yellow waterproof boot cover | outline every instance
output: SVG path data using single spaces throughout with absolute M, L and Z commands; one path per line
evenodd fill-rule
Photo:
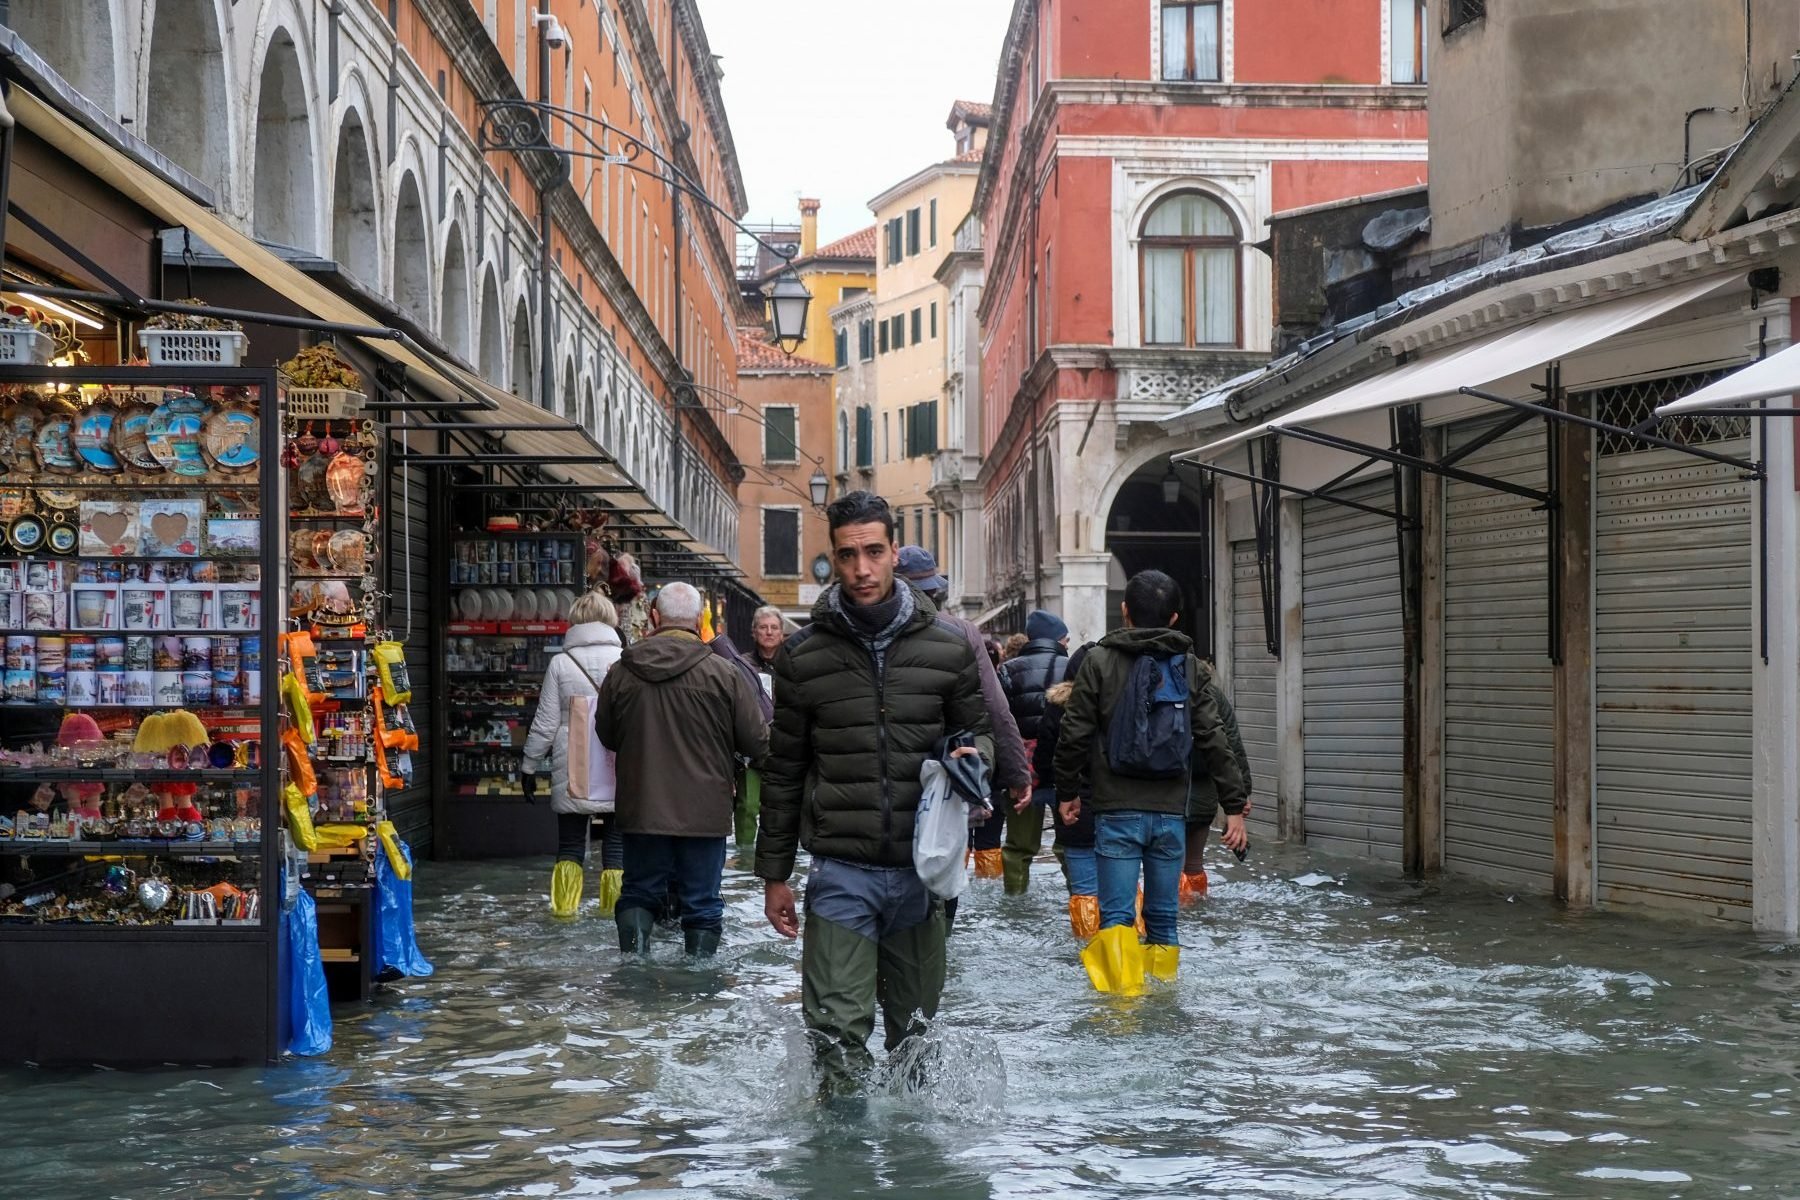
M 1135 930 L 1129 926 L 1111 926 L 1100 931 L 1082 952 L 1081 958 L 1092 985 L 1101 993 L 1129 996 L 1142 994 L 1145 984 L 1145 960 L 1144 949 Z
M 1068 902 L 1069 917 L 1072 933 L 1084 945 L 1095 936 L 1099 929 L 1100 914 L 1097 895 L 1071 895 Z
M 623 874 L 622 869 L 610 869 L 600 872 L 598 894 L 599 908 L 598 915 L 604 918 L 611 918 L 615 916 L 617 902 L 622 892 Z
M 1157 945 L 1152 944 L 1145 947 L 1149 975 L 1162 982 L 1173 982 L 1177 973 L 1181 949 L 1177 946 Z
M 973 852 L 975 877 L 979 879 L 1001 878 L 1004 872 L 1003 851 L 999 848 L 992 849 L 978 849 Z
M 1208 877 L 1204 870 L 1198 872 L 1181 874 L 1179 886 L 1179 901 L 1184 904 L 1205 896 L 1209 887 Z
M 551 911 L 553 916 L 560 918 L 573 918 L 576 914 L 580 903 L 583 887 L 583 866 L 578 862 L 563 860 L 554 864 L 551 884 Z

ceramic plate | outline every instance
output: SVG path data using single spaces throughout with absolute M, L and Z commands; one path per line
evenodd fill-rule
M 50 526 L 47 538 L 47 545 L 52 553 L 63 555 L 75 553 L 79 540 L 79 534 L 76 526 L 65 521 L 60 521 Z
M 113 450 L 124 466 L 135 471 L 156 473 L 163 470 L 162 464 L 151 454 L 148 444 L 149 429 L 155 409 L 147 403 L 135 403 L 122 406 L 113 423 Z
M 175 394 L 158 406 L 150 420 L 147 437 L 150 454 L 165 468 L 180 476 L 199 477 L 208 474 L 209 468 L 201 447 L 203 430 L 208 413 L 205 403 L 191 394 Z
M 484 607 L 487 611 L 489 620 L 508 621 L 513 618 L 513 603 L 509 594 L 499 589 L 486 589 L 484 593 Z
M 113 447 L 114 429 L 118 414 L 112 406 L 103 402 L 93 406 L 77 417 L 72 437 L 75 449 L 86 466 L 98 471 L 110 474 L 120 472 L 122 464 Z
M 201 442 L 207 460 L 219 471 L 229 474 L 240 474 L 255 469 L 259 456 L 259 422 L 255 413 L 245 406 L 235 404 L 221 408 L 205 419 Z
M 529 589 L 519 589 L 513 593 L 512 598 L 514 606 L 514 619 L 526 621 L 534 620 L 540 617 L 538 596 Z
M 460 614 L 463 620 L 471 622 L 482 620 L 482 601 L 480 589 L 468 588 L 460 592 L 458 598 L 458 606 Z
M 30 553 L 36 550 L 44 543 L 47 528 L 41 518 L 30 514 L 25 514 L 14 518 L 10 523 L 7 530 L 8 541 L 20 553 Z
M 42 470 L 58 474 L 73 474 L 82 470 L 82 462 L 77 456 L 73 441 L 74 416 L 64 413 L 53 413 L 45 418 L 37 428 L 34 446 L 37 461 Z

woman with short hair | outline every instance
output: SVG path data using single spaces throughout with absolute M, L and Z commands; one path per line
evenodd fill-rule
M 536 796 L 536 775 L 548 770 L 551 776 L 551 804 L 557 820 L 557 859 L 552 874 L 551 911 L 557 917 L 575 917 L 583 889 L 583 874 L 593 825 L 599 825 L 602 869 L 599 884 L 599 915 L 611 917 L 623 883 L 623 841 L 612 825 L 615 800 L 611 770 L 604 771 L 604 782 L 596 788 L 589 780 L 571 790 L 569 776 L 570 736 L 581 738 L 585 745 L 592 734 L 591 722 L 601 684 L 623 651 L 617 611 L 605 592 L 591 591 L 580 597 L 571 608 L 561 650 L 546 667 L 537 710 L 523 751 L 522 784 L 528 798 Z M 588 727 L 570 729 L 571 703 L 578 697 L 587 697 Z

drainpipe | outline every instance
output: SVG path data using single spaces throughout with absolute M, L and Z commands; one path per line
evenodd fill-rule
M 685 366 L 685 350 L 683 301 L 684 297 L 682 263 L 684 240 L 682 194 L 674 184 L 672 165 L 669 183 L 672 206 L 673 304 L 672 350 L 676 360 L 678 382 L 684 384 L 691 378 Z M 685 457 L 683 434 L 685 420 L 682 406 L 686 396 L 696 394 L 675 389 L 671 514 L 678 524 L 685 524 L 683 493 Z M 672 22 L 669 72 L 672 90 L 677 97 L 677 126 L 672 132 L 672 141 L 678 145 L 686 142 L 688 133 L 679 116 L 679 67 L 678 32 Z
M 551 181 L 538 190 L 538 219 L 540 246 L 539 314 L 541 407 L 551 408 L 553 403 L 555 366 L 550 344 L 552 336 L 551 300 L 553 291 L 552 268 L 551 223 L 548 207 L 549 194 L 559 181 Z M 536 22 L 539 47 L 539 102 L 550 103 L 549 81 L 551 56 L 548 35 L 550 22 L 546 19 Z M 550 17 L 550 0 L 539 0 L 539 15 L 545 18 Z M 541 126 L 546 143 L 550 140 L 546 121 Z

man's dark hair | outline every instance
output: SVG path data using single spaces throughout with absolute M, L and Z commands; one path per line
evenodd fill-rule
M 895 541 L 896 525 L 893 513 L 885 498 L 865 490 L 859 490 L 842 496 L 826 509 L 829 531 L 833 533 L 841 527 L 860 524 L 879 523 L 884 527 L 890 542 Z
M 1124 601 L 1132 625 L 1142 628 L 1169 627 L 1178 611 L 1180 600 L 1180 590 L 1174 580 L 1163 572 L 1151 569 L 1142 571 L 1131 577 L 1125 588 Z

